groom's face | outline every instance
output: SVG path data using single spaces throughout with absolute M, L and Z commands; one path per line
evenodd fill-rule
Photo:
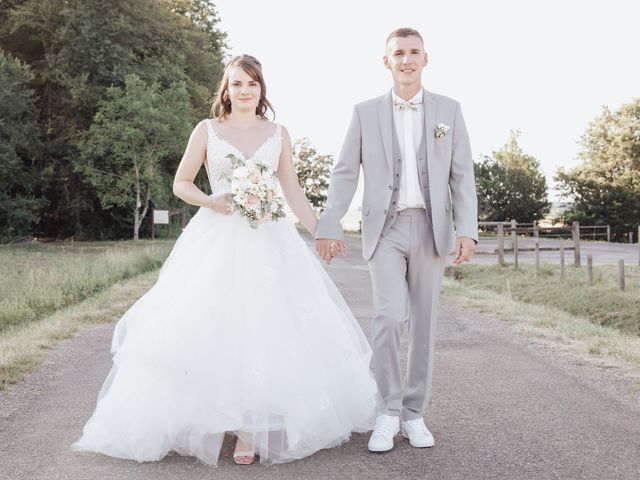
M 411 35 L 407 37 L 396 37 L 389 40 L 386 47 L 386 52 L 383 58 L 385 66 L 391 71 L 394 82 L 406 85 L 412 85 L 421 82 L 421 73 L 428 60 L 422 41 L 419 37 Z

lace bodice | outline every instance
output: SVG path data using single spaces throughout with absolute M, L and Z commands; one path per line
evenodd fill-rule
M 281 130 L 281 125 L 276 124 L 274 132 L 265 140 L 251 156 L 247 158 L 240 150 L 233 145 L 217 135 L 212 125 L 212 120 L 208 118 L 205 122 L 208 130 L 207 153 L 208 170 L 209 180 L 213 195 L 230 192 L 231 188 L 230 182 L 226 179 L 232 174 L 231 161 L 226 156 L 231 153 L 244 160 L 248 163 L 260 163 L 265 164 L 277 171 L 280 156 L 282 147 Z

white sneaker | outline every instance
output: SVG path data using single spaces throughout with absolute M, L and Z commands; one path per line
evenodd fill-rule
M 393 438 L 399 431 L 399 416 L 379 415 L 376 419 L 375 427 L 368 442 L 368 450 L 374 452 L 383 452 L 391 450 L 394 446 Z
M 420 448 L 431 447 L 435 444 L 433 435 L 431 433 L 427 428 L 422 418 L 402 422 L 402 435 L 409 440 L 410 445 L 413 447 Z

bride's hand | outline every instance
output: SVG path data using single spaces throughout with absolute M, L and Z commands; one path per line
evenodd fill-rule
M 227 193 L 220 196 L 210 198 L 207 207 L 217 212 L 222 214 L 227 215 L 231 213 L 231 208 L 229 198 L 231 194 Z

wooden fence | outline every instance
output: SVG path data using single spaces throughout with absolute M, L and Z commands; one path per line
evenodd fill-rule
M 559 251 L 559 256 L 561 277 L 565 276 L 565 252 L 572 249 L 574 253 L 574 263 L 575 267 L 581 267 L 580 243 L 583 229 L 592 228 L 603 228 L 593 226 L 581 227 L 577 221 L 570 227 L 540 227 L 535 224 L 519 224 L 514 220 L 507 222 L 479 222 L 479 227 L 496 227 L 497 233 L 497 246 L 498 262 L 499 266 L 505 266 L 505 252 L 512 252 L 514 257 L 514 268 L 519 268 L 519 252 L 526 251 L 533 251 L 536 277 L 540 270 L 540 232 L 555 232 L 560 241 L 558 246 L 544 247 L 545 251 Z M 625 290 L 625 262 L 621 258 L 618 262 L 618 289 Z M 520 235 L 531 235 L 534 239 L 534 247 L 526 249 L 518 247 L 518 239 Z M 587 255 L 587 268 L 586 272 L 588 283 L 593 284 L 593 255 Z M 559 235 L 563 232 L 570 236 L 572 242 L 566 246 L 564 238 Z M 505 249 L 505 238 L 511 239 L 511 249 Z M 638 265 L 640 265 L 640 240 L 638 246 Z M 608 238 L 610 240 L 610 227 L 606 226 Z M 640 239 L 640 226 L 638 226 L 638 239 Z M 552 235 L 544 235 L 548 237 Z

